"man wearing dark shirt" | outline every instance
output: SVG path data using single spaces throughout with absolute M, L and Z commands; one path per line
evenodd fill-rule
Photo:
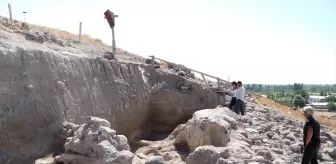
M 235 93 L 234 93 L 237 88 L 237 84 L 234 80 L 231 84 L 232 84 L 233 94 L 232 98 L 231 99 L 230 106 L 229 104 L 229 109 L 231 109 L 232 111 L 234 104 L 235 106 L 236 97 Z
M 303 142 L 304 140 L 304 152 L 302 160 L 302 164 L 318 164 L 317 158 L 317 154 L 319 150 L 321 141 L 320 140 L 320 125 L 317 120 L 313 117 L 313 108 L 309 106 L 305 107 L 304 106 L 303 115 L 305 116 L 306 120 L 303 131 L 304 135 Z

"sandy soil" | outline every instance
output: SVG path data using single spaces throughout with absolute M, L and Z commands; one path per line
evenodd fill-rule
M 268 99 L 264 97 L 258 96 L 253 96 L 254 99 L 257 103 L 266 105 L 267 106 L 280 110 L 280 112 L 287 116 L 292 116 L 297 119 L 300 120 L 304 120 L 304 118 L 302 114 L 302 112 L 291 109 L 291 107 L 284 105 L 278 103 L 272 100 Z M 336 115 L 335 113 L 325 112 L 318 112 L 315 114 L 315 118 L 323 125 L 334 133 L 336 134 Z

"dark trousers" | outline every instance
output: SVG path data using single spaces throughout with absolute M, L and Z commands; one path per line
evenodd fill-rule
M 239 115 L 239 114 L 244 115 L 245 114 L 244 109 L 244 102 L 242 100 L 238 99 L 236 99 L 234 107 L 234 112 Z
M 305 147 L 303 157 L 302 159 L 302 163 L 300 164 L 318 164 L 317 157 L 317 155 L 319 150 L 319 146 L 311 145 L 313 144 L 309 144 Z
M 230 110 L 233 110 L 234 104 L 235 106 L 236 97 L 232 97 L 229 107 Z

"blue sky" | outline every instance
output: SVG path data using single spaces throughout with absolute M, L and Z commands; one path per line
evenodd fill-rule
M 8 16 L 7 2 L 12 4 L 14 18 L 23 20 L 22 10 L 27 11 L 27 21 L 31 23 L 54 27 L 78 34 L 78 22 L 83 21 L 83 32 L 90 35 L 101 39 L 107 43 L 111 43 L 111 33 L 103 14 L 106 9 L 110 9 L 120 16 L 116 21 L 116 39 L 118 47 L 143 56 L 153 55 L 188 66 L 195 69 L 227 79 L 229 75 L 231 80 L 240 80 L 246 83 L 283 84 L 298 82 L 309 84 L 315 83 L 336 84 L 336 1 L 332 0 L 171 0 L 167 1 L 159 0 L 62 0 L 0 0 L 0 15 Z

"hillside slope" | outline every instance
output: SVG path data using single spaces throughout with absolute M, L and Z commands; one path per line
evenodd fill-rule
M 260 104 L 264 104 L 265 105 L 273 108 L 278 110 L 283 114 L 287 116 L 291 116 L 298 120 L 304 120 L 304 118 L 302 114 L 302 112 L 294 110 L 293 110 L 289 107 L 285 105 L 283 105 L 272 100 L 259 96 L 254 96 L 255 101 Z M 336 117 L 334 116 L 330 116 L 320 115 L 316 114 L 315 116 L 318 121 L 327 128 L 331 130 L 332 132 L 336 134 Z

